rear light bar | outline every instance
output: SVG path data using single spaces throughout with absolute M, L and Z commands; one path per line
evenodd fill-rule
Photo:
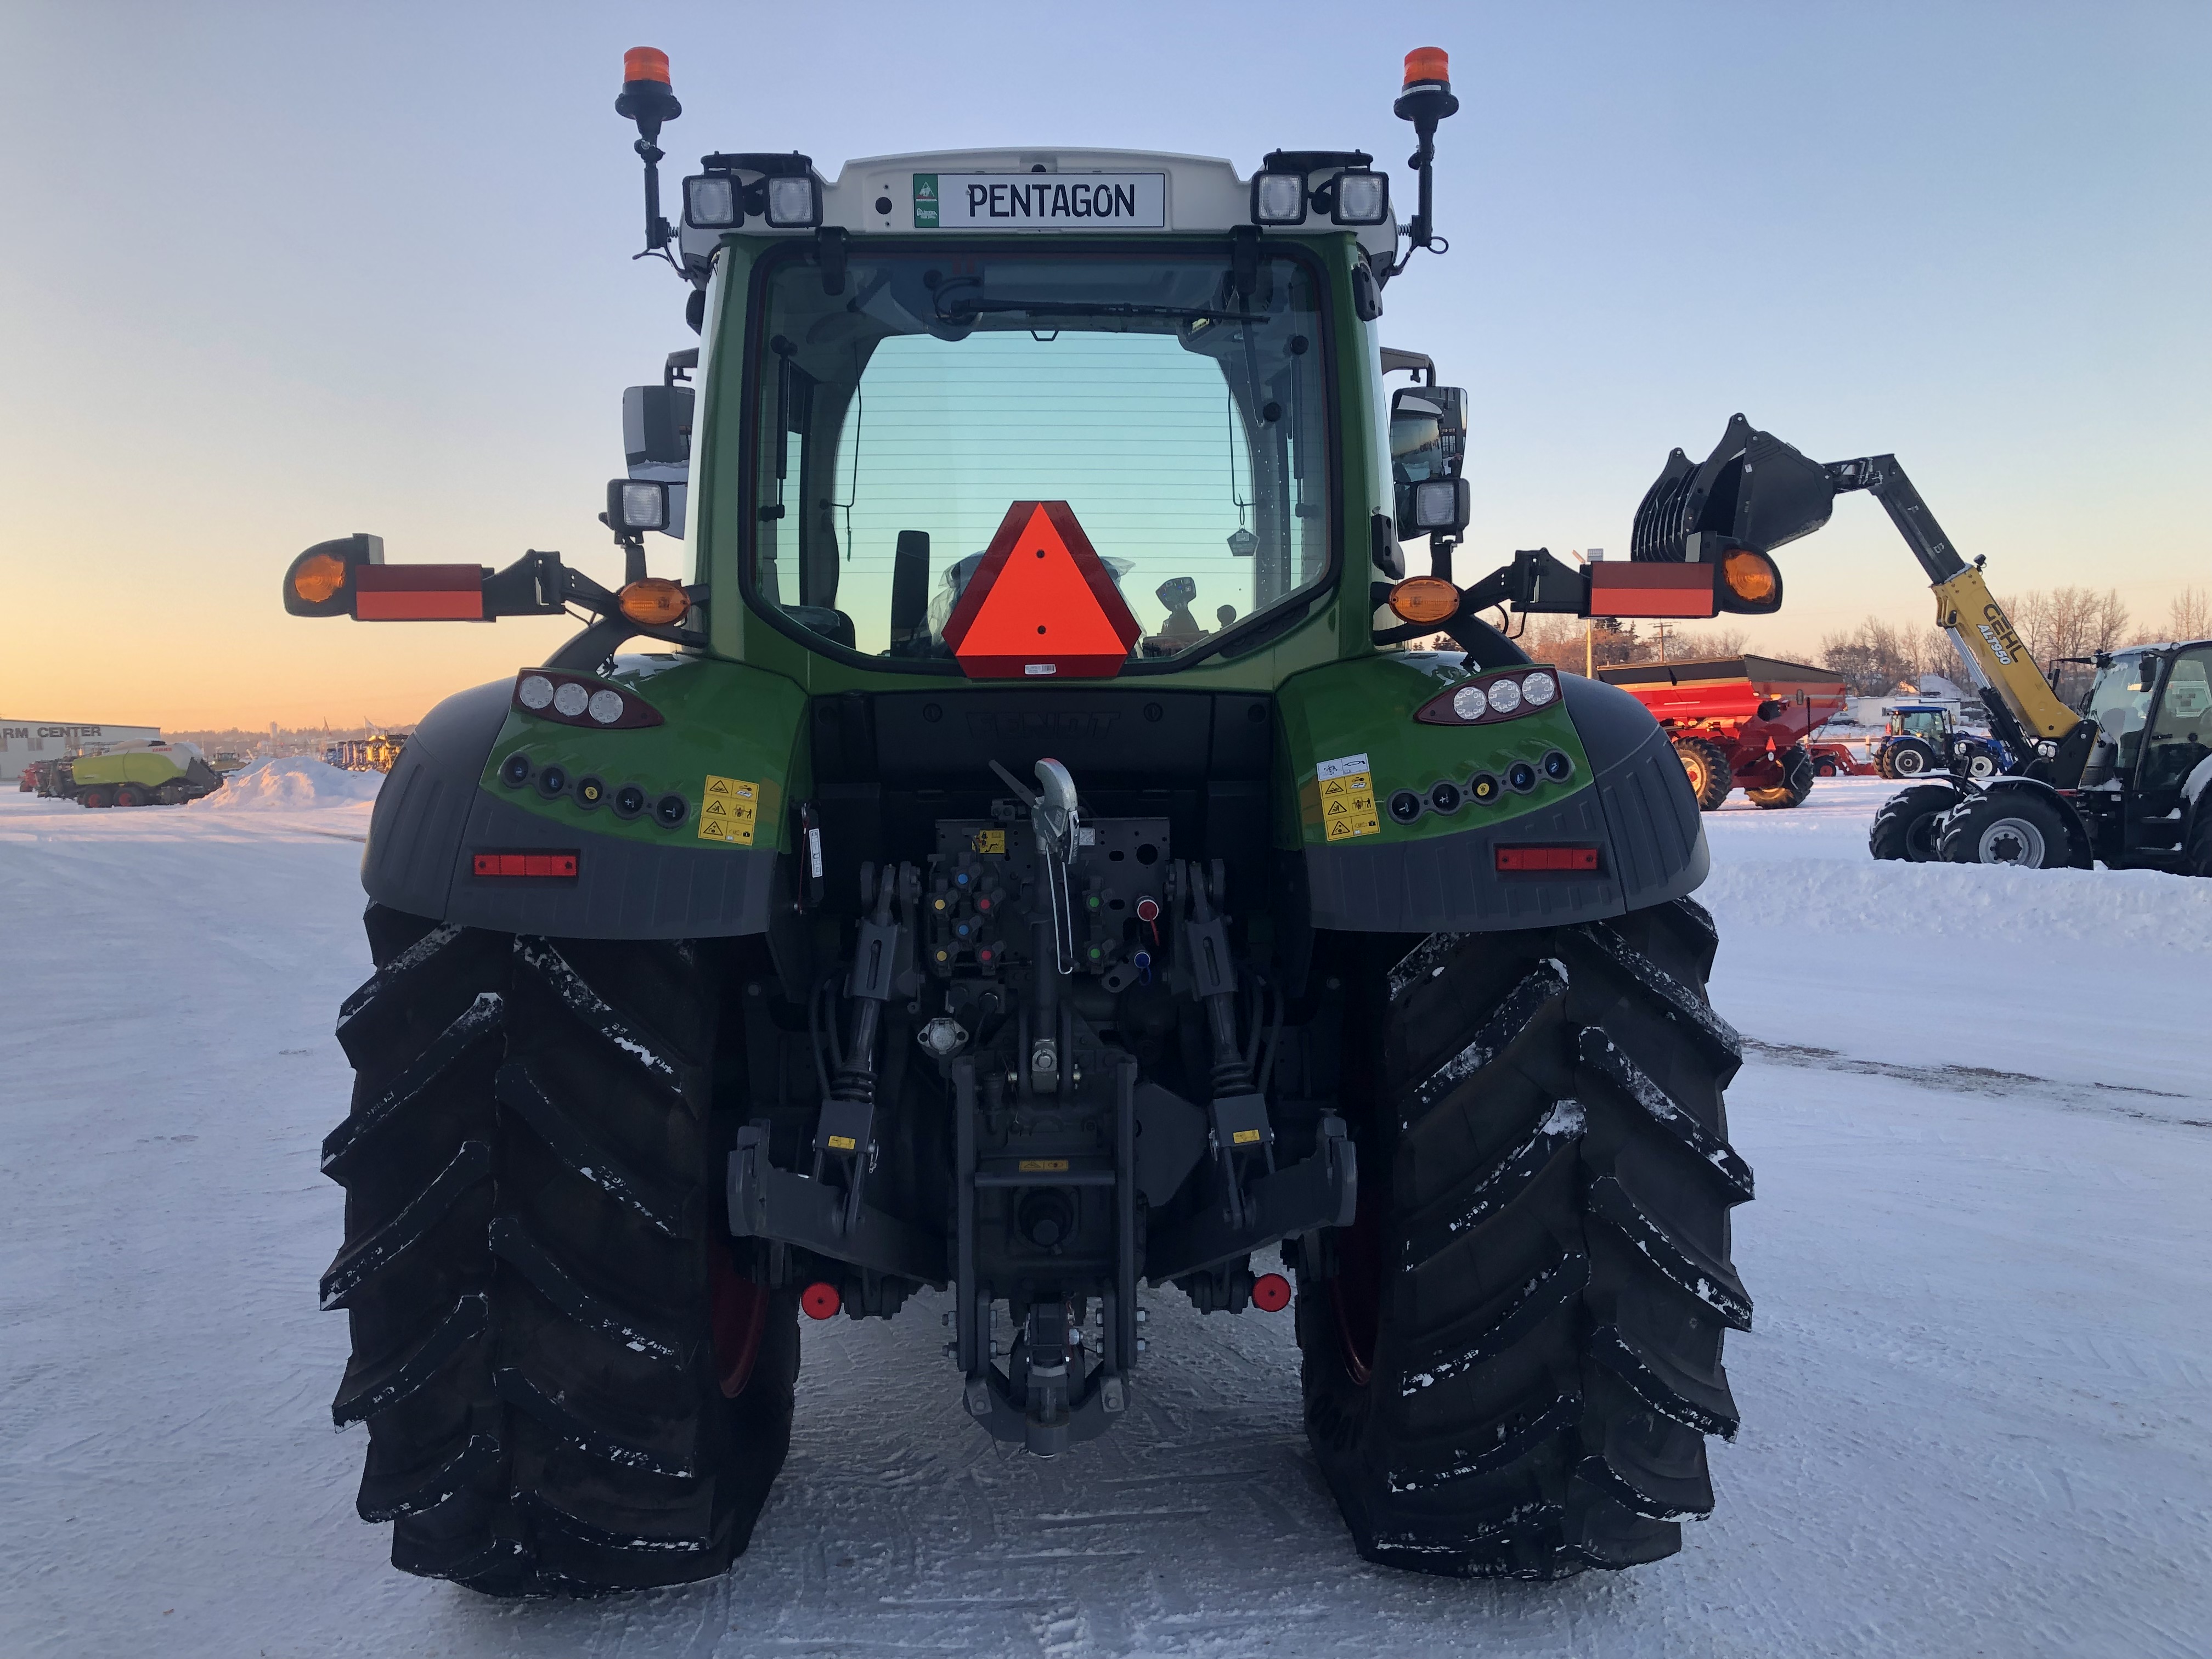
M 1500 872 L 1595 872 L 1600 869 L 1597 847 L 1558 844 L 1498 846 L 1495 849 L 1495 869 Z
M 542 669 L 528 669 L 519 672 L 510 704 L 517 712 L 541 719 L 590 729 L 629 729 L 662 725 L 665 720 L 659 711 L 631 692 L 593 677 Z
M 580 853 L 576 851 L 540 852 L 477 852 L 472 856 L 472 874 L 478 878 L 523 878 L 574 879 L 580 876 Z
M 1429 700 L 1415 711 L 1414 719 L 1419 723 L 1449 726 L 1488 724 L 1538 712 L 1555 703 L 1561 692 L 1557 670 L 1546 664 L 1480 673 Z

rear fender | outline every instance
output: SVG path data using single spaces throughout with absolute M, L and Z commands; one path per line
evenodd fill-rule
M 450 696 L 422 721 L 379 793 L 362 865 L 362 885 L 375 902 L 421 916 L 497 931 L 593 939 L 691 939 L 762 933 L 790 903 L 785 806 L 805 781 L 793 775 L 805 696 L 787 680 L 745 665 L 701 659 L 623 658 L 604 680 L 648 702 L 665 718 L 661 725 L 601 731 L 555 721 L 515 706 L 512 678 Z M 479 854 L 575 854 L 572 876 L 479 872 Z M 714 791 L 733 792 L 741 781 L 751 790 L 742 836 L 724 836 L 708 813 Z M 647 810 L 628 818 L 617 811 L 615 793 L 629 783 L 646 792 Z M 681 801 L 683 814 L 664 823 L 652 807 L 665 797 Z M 502 767 L 519 756 L 521 781 L 510 782 Z M 579 786 L 599 783 L 598 799 L 586 800 Z M 556 767 L 564 787 L 549 790 Z
M 1292 678 L 1279 694 L 1285 767 L 1278 844 L 1300 855 L 1312 926 L 1332 930 L 1410 933 L 1504 931 L 1604 919 L 1688 894 L 1702 883 L 1710 865 L 1700 814 L 1668 735 L 1638 700 L 1612 685 L 1560 673 L 1559 701 L 1538 713 L 1472 726 L 1419 722 L 1415 712 L 1470 678 L 1456 653 L 1400 653 L 1340 663 Z M 1566 776 L 1478 804 L 1465 788 L 1477 773 L 1504 779 L 1516 763 L 1536 764 L 1554 750 L 1567 759 Z M 1596 868 L 1571 873 L 1502 868 L 1501 848 L 1597 848 Z M 1391 811 L 1396 798 L 1419 804 L 1409 818 Z

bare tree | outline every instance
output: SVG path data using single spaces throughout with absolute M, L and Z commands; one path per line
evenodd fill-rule
M 1837 671 L 1859 696 L 1878 696 L 1887 693 L 1901 683 L 1916 679 L 1923 670 L 1926 642 L 1876 617 L 1869 616 L 1854 630 L 1827 635 L 1821 641 L 1820 653 L 1823 663 Z
M 2166 618 L 2165 640 L 2176 641 L 2187 641 L 2212 636 L 2212 591 L 2192 586 L 2185 588 L 2170 604 Z

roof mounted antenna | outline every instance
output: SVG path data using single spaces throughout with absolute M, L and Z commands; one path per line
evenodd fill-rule
M 1407 231 L 1408 248 L 1391 274 L 1402 270 L 1415 249 L 1427 249 L 1438 253 L 1449 252 L 1449 242 L 1434 234 L 1432 207 L 1433 141 L 1437 122 L 1456 112 L 1460 103 L 1450 89 L 1448 52 L 1442 47 L 1419 47 L 1406 54 L 1401 93 L 1394 104 L 1394 114 L 1414 124 L 1418 146 L 1407 163 L 1418 174 L 1418 206 Z
M 634 148 L 644 164 L 646 248 L 634 258 L 664 257 L 676 263 L 666 249 L 675 233 L 660 211 L 658 165 L 665 155 L 656 143 L 664 123 L 679 117 L 683 108 L 672 92 L 667 54 L 653 47 L 635 47 L 625 52 L 623 87 L 615 106 L 617 115 L 635 121 L 640 136 Z

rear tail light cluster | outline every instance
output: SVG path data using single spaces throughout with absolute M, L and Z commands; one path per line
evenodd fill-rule
M 540 669 L 523 671 L 518 677 L 513 699 L 514 708 L 533 716 L 572 726 L 594 729 L 626 729 L 662 725 L 663 716 L 640 697 L 598 678 Z
M 1421 723 L 1450 726 L 1488 725 L 1540 711 L 1558 700 L 1560 689 L 1557 672 L 1548 666 L 1497 671 L 1474 678 L 1428 701 L 1413 715 Z

